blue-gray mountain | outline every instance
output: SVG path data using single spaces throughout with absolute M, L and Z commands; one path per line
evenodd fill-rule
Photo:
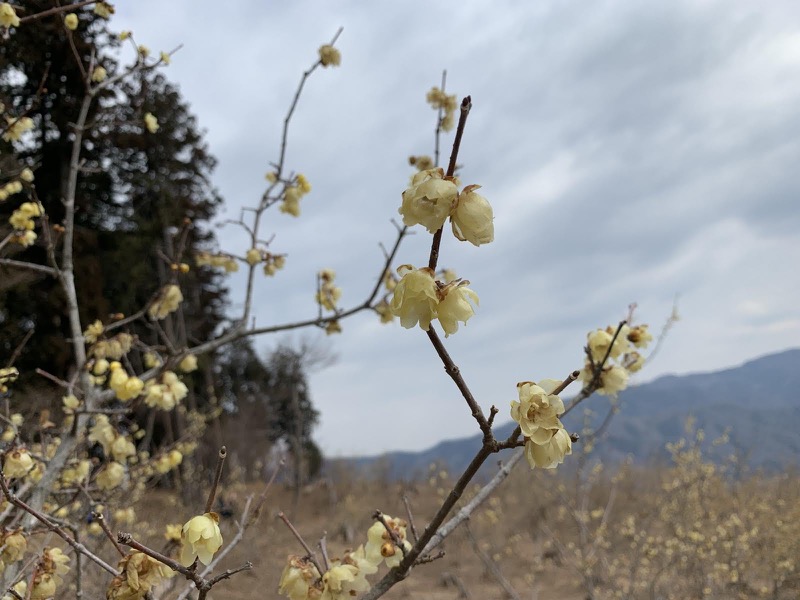
M 755 359 L 737 367 L 715 372 L 678 376 L 665 376 L 646 384 L 632 387 L 620 394 L 621 410 L 612 420 L 604 439 L 596 444 L 596 454 L 607 461 L 617 462 L 629 456 L 638 463 L 669 460 L 664 445 L 682 438 L 687 417 L 694 416 L 696 427 L 704 429 L 708 441 L 730 429 L 730 444 L 718 451 L 715 458 L 722 460 L 734 452 L 747 468 L 761 468 L 772 471 L 800 464 L 800 349 L 793 349 Z M 418 452 L 391 452 L 381 456 L 341 459 L 351 466 L 384 476 L 405 478 L 424 475 L 432 463 L 438 463 L 455 473 L 464 469 L 480 444 L 480 435 L 442 442 L 431 448 Z M 601 421 L 608 411 L 608 399 L 594 396 L 584 403 L 594 414 L 594 423 Z M 565 418 L 565 425 L 570 432 L 582 430 L 584 416 L 577 410 Z M 496 427 L 496 436 L 501 440 L 510 434 L 515 424 L 510 422 Z M 506 407 L 499 407 L 502 415 Z M 504 453 L 497 457 L 503 461 Z

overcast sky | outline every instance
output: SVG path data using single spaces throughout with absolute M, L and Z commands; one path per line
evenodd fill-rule
M 321 267 L 335 268 L 345 308 L 362 302 L 383 262 L 379 243 L 391 244 L 401 195 L 411 173 L 409 154 L 432 154 L 435 117 L 424 96 L 447 68 L 448 91 L 474 99 L 460 155 L 463 184 L 478 183 L 495 210 L 495 243 L 476 248 L 445 235 L 440 263 L 468 279 L 482 300 L 476 316 L 445 343 L 486 411 L 494 402 L 506 421 L 517 381 L 562 377 L 581 365 L 586 332 L 621 320 L 630 301 L 639 303 L 638 318 L 658 331 L 678 294 L 681 320 L 639 382 L 664 374 L 714 370 L 800 344 L 800 177 L 800 4 L 794 1 L 538 2 L 292 2 L 180 0 L 118 1 L 112 29 L 133 29 L 136 40 L 159 52 L 184 44 L 167 71 L 193 109 L 219 162 L 214 182 L 228 203 L 222 218 L 238 218 L 240 207 L 254 204 L 265 189 L 264 175 L 278 155 L 280 126 L 301 74 L 341 25 L 342 67 L 317 71 L 306 87 L 290 131 L 287 169 L 306 174 L 313 186 L 298 219 L 272 211 L 265 222 L 264 238 L 274 234 L 273 251 L 289 253 L 287 270 L 256 288 L 257 324 L 266 325 L 315 316 L 315 274 Z M 476 426 L 422 331 L 380 325 L 375 314 L 363 314 L 343 322 L 344 334 L 320 341 L 339 357 L 336 364 L 311 376 L 313 398 L 322 415 L 316 437 L 326 454 L 373 454 L 389 449 L 421 449 L 444 439 L 476 433 Z M 420 230 L 403 244 L 397 264 L 425 265 L 431 237 Z M 227 227 L 218 231 L 223 250 L 244 252 L 241 232 Z M 232 298 L 242 297 L 242 279 L 231 279 Z M 256 343 L 264 351 L 284 338 L 266 337 Z M 442 139 L 447 152 L 453 136 Z

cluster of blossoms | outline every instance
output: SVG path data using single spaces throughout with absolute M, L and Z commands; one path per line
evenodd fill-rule
M 273 254 L 267 251 L 255 247 L 248 250 L 245 257 L 245 261 L 252 267 L 263 262 L 263 271 L 266 276 L 274 276 L 277 271 L 285 267 L 286 259 L 286 255 L 281 255 Z
M 339 66 L 341 63 L 341 54 L 339 50 L 330 44 L 326 44 L 321 46 L 318 51 L 320 64 L 324 67 L 333 66 Z
M 402 193 L 402 204 L 398 212 L 402 215 L 404 224 L 409 227 L 420 223 L 431 233 L 435 233 L 442 228 L 448 217 L 451 221 L 452 231 L 456 238 L 462 241 L 468 241 L 476 246 L 492 242 L 494 238 L 493 213 L 491 206 L 485 198 L 474 191 L 481 187 L 477 185 L 468 185 L 459 193 L 455 178 L 446 176 L 442 168 L 437 168 L 418 172 L 413 176 L 410 187 Z
M 563 402 L 559 396 L 553 393 L 563 382 L 546 378 L 538 384 L 530 381 L 517 383 L 519 401 L 511 401 L 511 417 L 518 423 L 525 440 L 525 456 L 531 468 L 538 467 L 548 469 L 553 469 L 563 462 L 565 456 L 572 453 L 572 440 L 558 417 L 566 411 Z
M 6 450 L 3 456 L 2 473 L 5 478 L 15 479 L 32 484 L 38 483 L 44 474 L 45 464 L 42 459 L 46 461 L 51 459 L 55 453 L 60 443 L 60 438 L 55 438 L 45 445 L 38 443 L 32 444 L 30 450 L 23 446 L 14 446 Z M 18 429 L 23 423 L 22 415 L 16 414 L 12 416 L 12 428 L 3 433 L 4 441 L 13 441 L 17 438 Z M 52 422 L 43 423 L 42 427 L 52 426 Z
M 603 395 L 614 396 L 627 387 L 629 375 L 640 370 L 644 364 L 645 358 L 637 351 L 646 348 L 653 338 L 646 324 L 631 327 L 625 324 L 617 329 L 610 326 L 605 329 L 598 329 L 589 333 L 586 351 L 587 356 L 585 365 L 580 374 L 580 379 L 587 385 L 598 385 L 597 392 Z
M 444 91 L 437 87 L 433 87 L 426 95 L 426 100 L 434 108 L 438 110 L 442 109 L 444 113 L 440 125 L 441 129 L 445 131 L 451 131 L 455 123 L 455 112 L 458 107 L 457 97 L 454 95 L 447 95 Z
M 383 562 L 389 568 L 399 565 L 405 552 L 411 550 L 411 544 L 406 538 L 406 524 L 404 520 L 384 515 L 385 526 L 380 522 L 374 523 L 367 532 L 368 542 L 353 551 L 346 551 L 342 558 L 331 560 L 325 573 L 321 575 L 311 558 L 294 555 L 290 555 L 281 577 L 278 591 L 292 600 L 333 600 L 351 598 L 370 589 L 370 585 L 366 577 L 377 572 L 379 567 Z
M 117 399 L 124 402 L 131 400 L 139 396 L 142 392 L 144 388 L 144 382 L 138 377 L 129 375 L 119 361 L 114 361 L 109 364 L 109 373 L 108 382 L 109 388 L 114 391 Z
M 9 224 L 15 229 L 15 234 L 12 241 L 26 247 L 31 246 L 37 238 L 37 234 L 34 231 L 36 224 L 34 219 L 42 216 L 43 212 L 43 206 L 38 202 L 24 202 L 14 211 L 9 219 Z M 17 181 L 13 182 L 15 193 L 22 190 L 22 185 Z
M 28 475 L 34 467 L 34 459 L 26 448 L 22 447 L 17 447 L 6 452 L 4 457 L 3 466 L 3 475 L 8 478 L 22 479 Z
M 147 596 L 151 590 L 165 580 L 173 576 L 173 571 L 166 565 L 137 550 L 133 550 L 118 563 L 119 574 L 112 579 L 106 594 L 107 600 L 139 600 Z
M 175 284 L 168 284 L 161 289 L 158 295 L 148 308 L 147 312 L 151 319 L 156 320 L 161 320 L 167 317 L 171 313 L 177 310 L 183 300 L 183 296 L 179 286 Z
M 21 192 L 24 188 L 24 184 L 29 184 L 33 182 L 35 178 L 33 171 L 25 166 L 19 174 L 18 177 L 10 180 L 0 187 L 0 202 L 7 200 L 9 197 Z M 0 104 L 0 109 L 2 109 L 2 104 Z
M 0 437 L 0 440 L 4 442 L 11 442 L 18 436 L 18 429 L 24 422 L 24 416 L 20 413 L 12 413 L 9 418 L 7 426 Z M 0 382 L 4 381 L 3 380 L 2 376 L 0 376 Z
M 342 294 L 342 289 L 334 284 L 335 274 L 335 270 L 326 268 L 322 270 L 318 273 L 319 282 L 318 291 L 315 298 L 318 304 L 323 308 L 330 311 L 335 311 L 337 308 L 337 303 L 340 299 Z
M 8 391 L 7 384 L 12 383 L 17 379 L 19 375 L 19 371 L 14 367 L 6 367 L 4 368 L 0 368 L 0 394 L 4 394 Z
M 207 266 L 222 268 L 227 273 L 237 272 L 239 267 L 238 263 L 235 257 L 227 254 L 215 254 L 204 252 L 200 252 L 195 257 L 195 262 L 198 267 Z
M 60 548 L 45 548 L 40 559 L 39 559 L 28 597 L 32 599 L 43 599 L 50 598 L 56 595 L 57 588 L 63 583 L 63 576 L 69 572 L 69 558 Z
M 144 388 L 145 397 L 144 400 L 147 406 L 153 408 L 158 408 L 165 411 L 173 410 L 178 403 L 185 398 L 188 393 L 188 387 L 179 378 L 177 374 L 172 371 L 165 371 L 158 380 L 148 380 Z
M 434 272 L 428 267 L 417 269 L 410 265 L 401 265 L 397 270 L 401 278 L 395 287 L 390 307 L 393 314 L 400 318 L 401 325 L 406 328 L 413 328 L 418 322 L 421 329 L 428 331 L 432 319 L 438 319 L 447 336 L 458 331 L 458 321 L 465 323 L 474 313 L 473 302 L 477 305 L 479 301 L 477 294 L 468 287 L 469 281 L 459 279 L 446 283 L 436 280 Z
M 122 332 L 105 339 L 98 339 L 104 330 L 102 323 L 98 319 L 84 331 L 84 338 L 86 342 L 92 344 L 87 351 L 88 355 L 97 359 L 92 366 L 93 373 L 97 376 L 103 375 L 107 371 L 110 366 L 106 359 L 119 360 L 130 351 L 134 340 L 134 336 L 128 333 Z
M 299 217 L 300 213 L 300 200 L 311 191 L 312 187 L 306 177 L 302 174 L 297 174 L 293 182 L 286 186 L 283 191 L 283 201 L 279 208 L 280 212 L 289 214 L 295 217 Z M 273 172 L 266 175 L 269 182 L 274 183 L 276 175 Z

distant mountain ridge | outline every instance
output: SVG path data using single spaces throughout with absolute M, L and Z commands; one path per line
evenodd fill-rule
M 632 387 L 620 394 L 621 411 L 612 420 L 605 439 L 597 443 L 597 455 L 610 462 L 618 462 L 631 455 L 636 463 L 666 458 L 665 444 L 682 438 L 687 417 L 694 416 L 697 427 L 704 430 L 709 441 L 730 428 L 731 445 L 750 468 L 761 468 L 771 471 L 800 464 L 800 347 L 754 359 L 740 366 L 713 372 L 679 376 L 667 375 L 648 383 Z M 431 463 L 439 463 L 454 472 L 462 471 L 480 446 L 480 434 L 465 438 L 443 441 L 426 450 L 415 452 L 391 452 L 380 456 L 337 459 L 331 462 L 343 462 L 353 468 L 404 478 L 424 475 Z M 610 407 L 606 398 L 593 397 L 585 402 L 599 421 Z M 579 409 L 564 420 L 568 431 L 580 431 L 584 417 Z M 497 438 L 507 437 L 513 429 L 514 422 L 495 427 Z M 499 461 L 509 454 L 500 453 Z

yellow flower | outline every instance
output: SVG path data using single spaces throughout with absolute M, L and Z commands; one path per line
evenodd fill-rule
M 3 468 L 3 473 L 5 477 L 12 478 L 21 478 L 27 475 L 34 465 L 34 461 L 27 450 L 23 448 L 18 448 L 8 452 L 5 457 Z
M 163 52 L 160 53 L 160 61 L 166 65 L 170 65 L 171 59 L 170 55 L 166 52 L 161 51 Z
M 599 379 L 599 385 L 597 392 L 602 395 L 615 396 L 627 387 L 628 379 L 629 375 L 626 369 L 617 365 L 605 368 L 601 371 Z M 581 372 L 579 378 L 587 384 L 591 383 L 594 373 L 591 364 L 587 362 L 584 368 Z
M 109 3 L 105 2 L 97 2 L 94 7 L 94 13 L 103 18 L 109 19 L 115 11 L 114 6 Z
M 7 126 L 5 131 L 2 136 L 4 141 L 10 142 L 19 140 L 23 133 L 29 130 L 33 127 L 33 120 L 29 117 L 22 117 L 18 119 L 6 115 Z
M 634 373 L 639 371 L 643 366 L 645 362 L 645 358 L 639 353 L 634 351 L 635 352 L 628 353 L 625 358 L 626 358 L 625 367 L 630 373 Z
M 6 2 L 0 3 L 0 26 L 8 28 L 9 27 L 19 27 L 20 21 L 13 6 Z
M 416 167 L 418 171 L 422 171 L 427 170 L 434 168 L 434 164 L 432 158 L 426 155 L 422 155 L 418 156 L 410 156 L 408 160 L 410 165 Z
M 43 572 L 36 575 L 33 581 L 31 589 L 30 598 L 32 600 L 42 600 L 53 597 L 55 595 L 57 586 L 55 578 L 53 575 Z
M 626 325 L 621 330 L 609 352 L 609 348 L 614 337 L 615 329 L 608 328 L 604 330 L 598 329 L 588 334 L 588 348 L 595 363 L 600 363 L 608 352 L 609 358 L 616 358 L 626 351 L 629 346 L 627 339 L 628 329 Z
M 74 13 L 68 13 L 64 19 L 64 23 L 67 28 L 68 29 L 73 31 L 77 29 L 79 23 L 78 16 Z
M 461 241 L 468 241 L 476 246 L 490 242 L 494 240 L 493 213 L 491 206 L 485 198 L 473 191 L 481 187 L 477 185 L 468 185 L 459 196 L 456 207 L 452 214 L 451 222 L 453 234 Z
M 218 524 L 219 516 L 215 513 L 211 512 L 191 518 L 182 528 L 182 540 L 183 544 L 179 560 L 181 564 L 187 567 L 191 565 L 197 557 L 205 565 L 209 565 L 214 555 L 222 545 L 223 541 Z
M 140 600 L 146 597 L 148 593 L 164 579 L 172 577 L 173 571 L 166 565 L 134 549 L 130 554 L 126 555 L 119 563 L 120 574 L 113 578 L 106 593 L 107 600 Z
M 385 560 L 387 567 L 391 568 L 399 564 L 405 552 L 411 548 L 411 544 L 406 539 L 406 528 L 407 524 L 405 520 L 384 515 L 384 519 L 394 535 L 401 543 L 404 551 L 399 550 L 383 523 L 376 521 L 367 531 L 368 541 L 364 547 L 365 559 L 374 565 L 378 565 Z
M 158 296 L 148 309 L 149 316 L 154 320 L 161 320 L 165 318 L 171 313 L 177 310 L 183 298 L 180 288 L 174 284 L 170 284 L 163 287 Z
M 7 563 L 16 562 L 22 558 L 27 548 L 27 540 L 21 529 L 6 532 L 4 536 L 0 535 L 0 539 L 2 539 L 2 560 Z
M 149 56 L 150 52 L 149 48 L 147 46 L 143 45 L 139 45 L 138 47 L 138 51 L 139 55 L 143 58 L 147 58 Z
M 287 596 L 292 600 L 307 600 L 311 597 L 318 598 L 320 595 L 319 589 L 313 587 L 316 581 L 320 579 L 320 574 L 316 568 L 307 557 L 302 557 L 290 555 L 282 573 L 279 584 L 279 593 Z M 309 594 L 310 590 L 314 590 L 314 597 Z
M 197 358 L 194 354 L 190 354 L 183 358 L 179 365 L 179 368 L 182 372 L 187 373 L 191 372 L 197 369 Z
M 458 189 L 453 182 L 445 179 L 444 171 L 439 168 L 419 172 L 413 176 L 410 187 L 402 195 L 402 203 L 398 212 L 403 216 L 403 221 L 406 226 L 423 225 L 430 233 L 434 233 L 441 228 L 458 201 Z
M 124 41 L 128 39 L 131 36 L 132 32 L 128 30 L 123 30 L 125 31 L 120 32 L 118 36 L 118 37 L 120 41 Z
M 341 62 L 341 54 L 338 49 L 328 44 L 319 47 L 319 53 L 320 61 L 323 67 L 334 66 L 339 66 Z
M 280 212 L 289 214 L 295 217 L 299 217 L 300 213 L 299 201 L 302 195 L 300 188 L 296 186 L 288 186 L 284 191 L 284 200 L 279 209 Z
M 645 348 L 653 338 L 652 334 L 649 333 L 648 326 L 649 325 L 644 324 L 633 327 L 629 331 L 627 337 L 628 340 L 638 348 Z
M 338 320 L 333 320 L 328 323 L 325 329 L 326 335 L 330 335 L 343 332 L 341 326 Z
M 104 326 L 100 320 L 96 320 L 83 332 L 85 343 L 94 343 L 102 334 L 104 330 Z
M 253 266 L 259 263 L 262 259 L 262 255 L 261 251 L 256 248 L 250 248 L 246 254 L 246 261 L 249 265 Z
M 298 174 L 296 177 L 296 182 L 298 186 L 303 194 L 309 194 L 312 188 L 311 185 L 307 179 L 303 174 Z
M 159 356 L 153 352 L 146 352 L 143 358 L 145 367 L 148 369 L 151 369 L 161 365 L 162 363 Z
M 387 301 L 384 299 L 379 302 L 374 308 L 377 313 L 380 317 L 380 321 L 385 324 L 393 322 L 394 318 L 391 308 Z
M 144 121 L 147 131 L 153 134 L 157 132 L 159 128 L 158 120 L 152 113 L 148 112 L 144 115 Z
M 22 579 L 11 588 L 17 594 L 16 596 L 8 595 L 3 596 L 2 600 L 13 600 L 20 597 L 25 598 L 27 591 L 27 581 L 24 579 Z
M 92 81 L 99 83 L 106 79 L 107 75 L 107 72 L 105 68 L 101 66 L 97 66 L 93 71 L 91 77 Z
M 62 401 L 64 410 L 65 413 L 70 414 L 76 409 L 80 406 L 80 402 L 75 395 L 70 394 L 70 395 L 62 397 Z
M 166 540 L 171 541 L 180 542 L 181 538 L 182 526 L 179 524 L 168 524 L 165 528 L 164 536 Z
M 119 435 L 112 443 L 110 449 L 113 457 L 115 461 L 124 462 L 128 457 L 136 455 L 136 447 L 132 442 L 123 435 Z
M 566 410 L 560 396 L 551 394 L 562 382 L 551 379 L 544 379 L 538 385 L 532 381 L 517 383 L 519 401 L 511 401 L 511 416 L 519 425 L 524 436 L 531 439 L 534 443 L 543 444 L 549 443 L 554 431 L 564 428 L 558 417 Z
M 548 469 L 556 468 L 559 464 L 563 463 L 564 457 L 572 453 L 572 442 L 568 433 L 563 429 L 559 429 L 553 432 L 549 432 L 550 437 L 548 441 L 544 443 L 537 443 L 530 439 L 526 440 L 525 447 L 525 455 L 529 464 L 532 469 L 536 467 Z
M 478 295 L 468 287 L 469 281 L 452 282 L 443 287 L 439 292 L 440 297 L 443 296 L 437 307 L 437 316 L 447 337 L 458 330 L 458 321 L 465 323 L 474 315 L 474 310 L 470 301 L 478 305 L 479 301 Z
M 125 474 L 125 470 L 123 465 L 117 462 L 110 462 L 103 470 L 98 473 L 95 480 L 99 489 L 104 490 L 110 490 L 119 486 L 123 481 Z
M 35 179 L 33 171 L 29 168 L 24 168 L 20 174 L 20 179 L 28 183 L 32 183 Z
M 266 173 L 265 178 L 269 183 L 274 184 L 277 180 L 277 175 L 278 174 L 273 171 L 269 171 L 271 172 Z
M 410 265 L 401 265 L 397 270 L 401 277 L 396 286 L 390 306 L 392 313 L 399 318 L 402 326 L 406 328 L 412 328 L 418 323 L 425 332 L 429 329 L 431 320 L 437 317 L 438 291 L 431 269 L 424 267 L 420 269 L 415 269 Z

